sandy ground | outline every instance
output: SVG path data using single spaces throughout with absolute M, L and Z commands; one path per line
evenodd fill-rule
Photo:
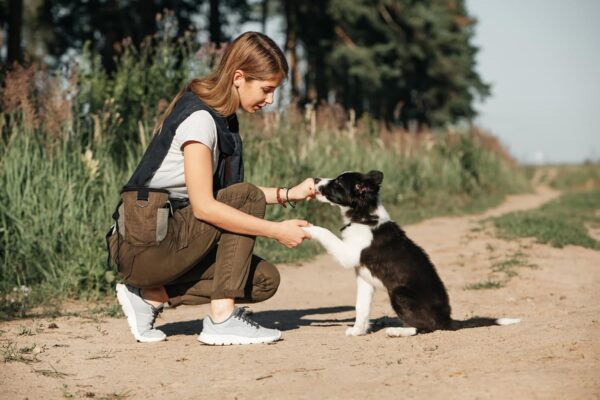
M 600 399 L 600 252 L 574 247 L 555 249 L 526 240 L 506 242 L 495 237 L 485 218 L 520 209 L 534 208 L 558 195 L 549 189 L 539 189 L 537 193 L 510 197 L 499 207 L 476 216 L 431 219 L 405 228 L 410 236 L 428 251 L 449 291 L 454 319 L 467 319 L 474 316 L 517 317 L 524 319 L 518 326 L 484 327 L 390 339 L 380 327 L 397 324 L 385 293 L 376 293 L 373 310 L 374 333 L 361 337 L 345 337 L 344 330 L 354 321 L 354 273 L 340 268 L 326 255 L 300 265 L 280 265 L 282 280 L 278 294 L 265 303 L 252 306 L 258 322 L 284 330 L 284 340 L 272 345 L 216 347 L 204 346 L 195 340 L 208 307 L 182 307 L 164 312 L 157 325 L 168 334 L 168 341 L 155 344 L 135 343 L 124 319 L 69 317 L 16 320 L 2 323 L 0 339 L 5 358 L 8 351 L 31 348 L 31 353 L 22 355 L 39 361 L 30 363 L 15 361 L 0 364 L 0 398 L 13 399 L 81 398 L 184 399 L 324 398 L 511 399 Z M 513 267 L 516 273 L 501 289 L 466 290 L 464 286 L 492 278 L 503 280 L 507 274 L 491 272 L 493 266 L 516 257 L 528 266 Z

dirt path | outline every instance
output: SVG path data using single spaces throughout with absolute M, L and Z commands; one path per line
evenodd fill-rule
M 428 251 L 448 288 L 456 320 L 473 316 L 520 317 L 524 321 L 516 326 L 467 329 L 454 332 L 438 332 L 407 338 L 390 339 L 380 330 L 364 337 L 345 338 L 344 329 L 353 321 L 354 287 L 353 273 L 337 267 L 327 255 L 301 265 L 281 265 L 282 282 L 279 293 L 266 303 L 253 306 L 257 321 L 284 329 L 284 340 L 272 346 L 208 347 L 196 341 L 206 307 L 183 307 L 165 312 L 157 325 L 170 335 L 168 341 L 155 344 L 135 344 L 123 318 L 92 319 L 69 317 L 20 320 L 2 323 L 0 339 L 5 357 L 8 353 L 40 360 L 34 363 L 14 362 L 0 364 L 0 398 L 12 399 L 81 398 L 183 399 L 326 398 L 361 399 L 369 398 L 466 399 L 581 399 L 600 398 L 600 252 L 574 247 L 555 249 L 525 240 L 508 242 L 495 238 L 489 225 L 479 222 L 488 217 L 519 209 L 534 208 L 558 195 L 550 189 L 540 189 L 536 194 L 509 197 L 500 207 L 475 216 L 432 219 L 406 228 L 408 235 Z M 465 291 L 464 286 L 491 279 L 506 279 L 504 272 L 490 275 L 492 267 L 517 259 L 519 264 L 535 264 L 538 268 L 511 266 L 519 274 L 509 279 L 503 288 Z M 372 314 L 376 327 L 396 322 L 382 317 L 394 315 L 384 293 L 378 292 Z

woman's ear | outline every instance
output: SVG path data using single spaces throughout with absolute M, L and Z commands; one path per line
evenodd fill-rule
M 239 70 L 236 70 L 234 73 L 233 79 L 233 83 L 236 88 L 239 88 L 243 82 L 244 78 L 245 79 L 243 71 Z

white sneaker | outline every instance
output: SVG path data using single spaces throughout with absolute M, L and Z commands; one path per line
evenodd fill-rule
M 116 284 L 117 298 L 125 314 L 132 333 L 137 341 L 146 343 L 151 342 L 158 342 L 166 339 L 164 332 L 154 328 L 154 324 L 157 317 L 163 310 L 163 306 L 155 307 L 150 304 L 143 299 L 140 294 L 141 290 L 126 284 Z
M 265 328 L 249 318 L 246 312 L 242 308 L 236 307 L 229 318 L 220 323 L 214 323 L 210 316 L 206 316 L 203 321 L 203 329 L 197 340 L 205 344 L 212 345 L 256 344 L 273 342 L 281 339 L 281 332 L 276 329 L 271 329 Z

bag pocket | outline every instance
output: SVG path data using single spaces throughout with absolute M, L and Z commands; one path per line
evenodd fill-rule
M 168 198 L 168 191 L 159 189 L 139 188 L 129 188 L 121 192 L 121 203 L 118 209 L 118 220 L 117 224 L 119 232 L 125 241 L 131 245 L 136 246 L 144 247 L 157 246 L 165 237 L 168 230 L 168 223 L 170 212 L 170 204 Z

